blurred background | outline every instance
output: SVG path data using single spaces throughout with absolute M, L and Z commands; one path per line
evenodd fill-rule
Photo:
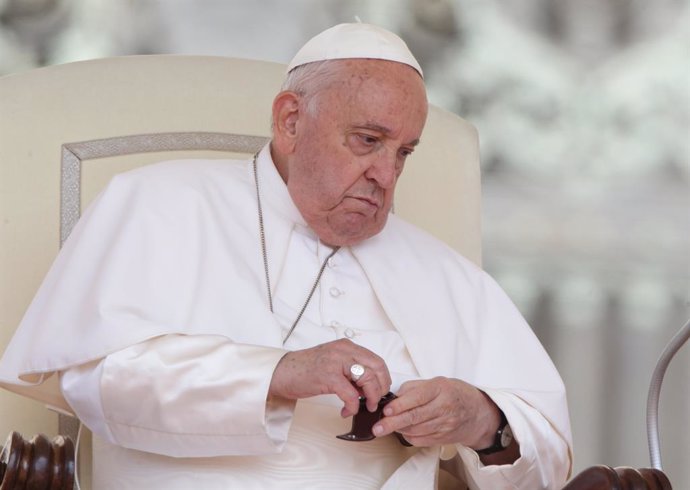
M 478 127 L 482 146 L 484 266 L 513 297 L 552 357 L 568 388 L 575 445 L 575 471 L 594 465 L 649 467 L 645 422 L 647 388 L 656 360 L 668 341 L 690 315 L 690 1 L 684 0 L 203 0 L 0 0 L 0 76 L 42 66 L 108 56 L 161 53 L 214 55 L 260 59 L 286 63 L 305 41 L 328 26 L 358 18 L 401 34 L 424 68 L 431 102 L 464 117 Z M 664 467 L 676 489 L 690 489 L 690 346 L 685 347 L 671 365 L 661 395 L 661 443 Z

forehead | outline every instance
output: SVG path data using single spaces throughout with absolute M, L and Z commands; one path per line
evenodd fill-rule
M 365 87 L 370 90 L 378 88 L 385 90 L 398 90 L 409 93 L 411 95 L 421 96 L 426 99 L 425 87 L 421 76 L 411 67 L 401 63 L 385 60 L 363 59 L 349 59 L 338 62 L 340 67 L 338 80 L 343 83 L 337 83 L 332 86 L 338 90 L 352 90 L 356 92 Z
M 387 126 L 396 121 L 400 123 L 415 122 L 419 119 L 422 125 L 426 117 L 427 107 L 426 93 L 422 77 L 412 68 L 396 61 L 368 60 L 342 60 L 343 65 L 336 83 L 332 84 L 328 90 L 330 98 L 327 109 L 337 110 L 336 115 L 341 115 L 350 119 L 355 118 L 371 124 L 382 124 Z

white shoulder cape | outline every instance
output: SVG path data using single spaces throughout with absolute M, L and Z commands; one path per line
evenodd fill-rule
M 164 334 L 215 334 L 239 343 L 281 347 L 280 327 L 268 309 L 259 236 L 255 189 L 250 161 L 210 160 L 187 160 L 150 165 L 115 177 L 82 217 L 56 259 L 0 362 L 0 385 L 69 411 L 54 381 L 46 381 L 52 373 L 99 358 L 130 345 Z M 382 233 L 351 248 L 366 273 L 387 315 L 403 338 L 421 377 L 445 376 L 459 378 L 480 387 L 511 393 L 538 410 L 566 441 L 571 441 L 563 383 L 545 352 L 509 299 L 488 275 L 435 238 L 392 215 Z M 264 209 L 272 278 L 277 276 L 283 262 L 292 224 Z

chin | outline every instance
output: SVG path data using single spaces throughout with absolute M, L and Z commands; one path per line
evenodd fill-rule
M 355 213 L 351 213 L 355 216 L 340 216 L 340 220 L 333 219 L 311 224 L 312 228 L 323 243 L 332 246 L 350 246 L 355 245 L 380 233 L 386 224 L 387 219 L 362 219 L 362 216 Z
M 381 226 L 371 227 L 365 230 L 359 229 L 355 231 L 351 230 L 345 230 L 338 232 L 331 230 L 323 235 L 317 233 L 322 242 L 331 246 L 350 246 L 355 245 L 376 235 L 383 229 L 382 224 Z

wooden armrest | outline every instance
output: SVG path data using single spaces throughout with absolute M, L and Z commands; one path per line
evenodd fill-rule
M 74 485 L 75 471 L 75 448 L 71 439 L 63 436 L 57 436 L 51 440 L 41 434 L 35 436 L 28 442 L 17 432 L 12 432 L 8 437 L 0 455 L 0 490 L 72 490 Z
M 629 467 L 622 467 L 612 468 L 608 466 L 599 465 L 585 469 L 570 481 L 562 490 L 672 490 L 671 483 L 663 472 L 657 469 L 645 468 L 637 470 Z

